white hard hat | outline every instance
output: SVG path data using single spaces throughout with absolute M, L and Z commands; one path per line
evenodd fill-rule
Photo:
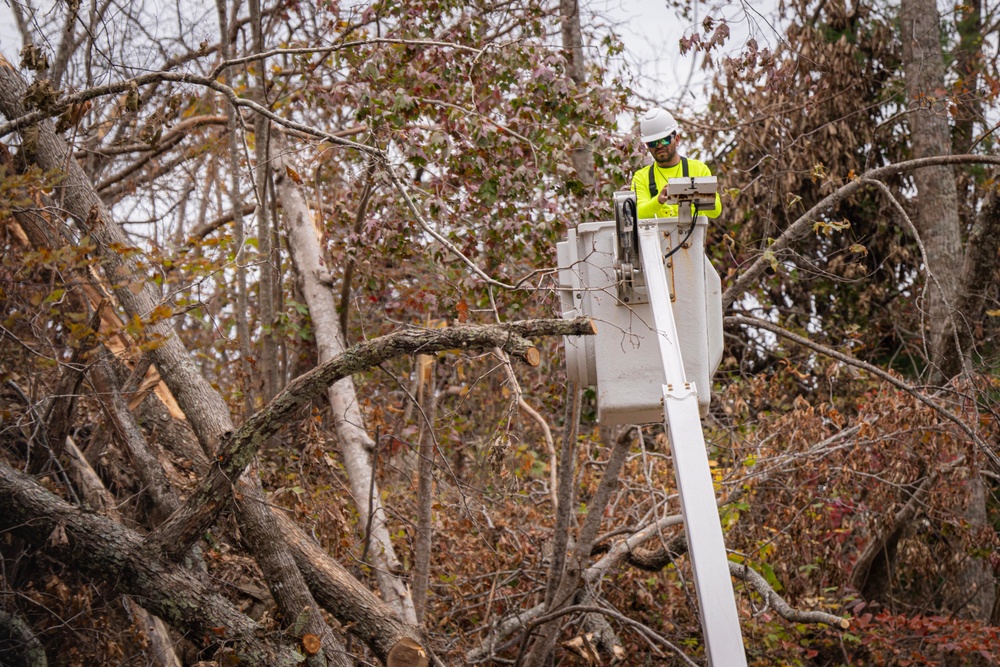
M 640 126 L 641 140 L 645 143 L 654 141 L 668 136 L 679 130 L 679 124 L 668 111 L 658 107 L 654 107 L 647 111 L 640 121 Z

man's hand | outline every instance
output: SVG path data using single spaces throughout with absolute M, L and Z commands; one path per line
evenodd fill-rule
M 663 205 L 667 203 L 667 189 L 665 186 L 658 194 L 657 199 L 659 204 Z

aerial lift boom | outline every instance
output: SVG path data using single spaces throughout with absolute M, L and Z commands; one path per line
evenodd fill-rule
M 679 209 L 679 219 L 637 220 L 634 192 L 615 192 L 615 225 L 613 231 L 607 225 L 571 232 L 569 240 L 558 247 L 565 317 L 585 313 L 598 319 L 598 340 L 589 348 L 567 338 L 568 367 L 574 379 L 597 384 L 599 414 L 612 423 L 637 423 L 637 417 L 652 421 L 650 401 L 660 402 L 672 454 L 709 664 L 714 667 L 746 667 L 746 659 L 706 446 L 700 418 L 707 409 L 710 390 L 709 379 L 721 355 L 721 303 L 719 278 L 703 255 L 705 218 L 698 218 L 697 209 L 714 207 L 717 184 L 714 177 L 670 179 L 667 192 Z M 625 377 L 613 370 L 632 363 Z M 680 335 L 676 315 L 686 317 Z M 626 393 L 625 402 L 614 395 Z

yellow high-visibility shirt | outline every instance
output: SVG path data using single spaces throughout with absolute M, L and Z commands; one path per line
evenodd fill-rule
M 683 177 L 681 161 L 673 167 L 663 168 L 654 163 L 652 165 L 642 168 L 635 173 L 632 180 L 631 189 L 636 193 L 637 209 L 637 215 L 639 219 L 672 217 L 678 216 L 676 205 L 661 205 L 655 196 L 651 198 L 649 188 L 649 170 L 654 168 L 654 175 L 658 194 L 666 187 L 668 179 Z M 688 157 L 688 177 L 695 177 L 712 176 L 711 170 L 702 162 Z M 713 218 L 718 217 L 722 211 L 721 200 L 717 192 L 714 209 L 699 209 L 698 214 Z

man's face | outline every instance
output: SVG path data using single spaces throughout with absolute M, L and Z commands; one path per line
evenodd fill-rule
M 666 137 L 646 144 L 649 151 L 659 166 L 663 167 L 670 166 L 676 155 L 677 149 L 676 132 Z

